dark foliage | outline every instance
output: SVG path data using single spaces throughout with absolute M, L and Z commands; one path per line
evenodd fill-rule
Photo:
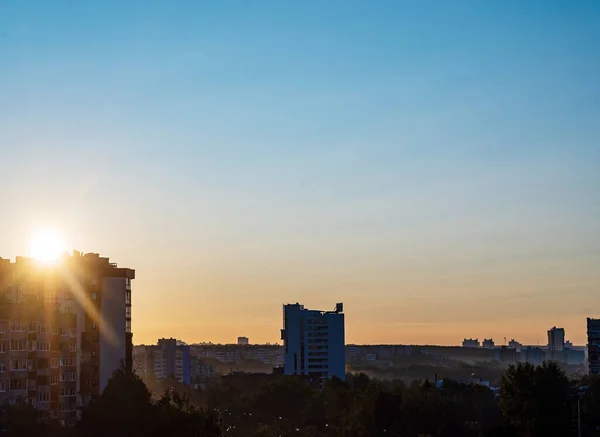
M 562 371 L 553 364 L 549 363 L 536 367 L 525 364 L 510 367 L 503 376 L 499 397 L 486 387 L 445 380 L 440 387 L 426 380 L 405 385 L 400 381 L 383 381 L 370 378 L 363 374 L 350 374 L 346 381 L 335 379 L 319 387 L 300 377 L 241 375 L 226 377 L 210 385 L 194 398 L 203 400 L 200 407 L 189 395 L 190 388 L 174 385 L 155 397 L 137 376 L 126 374 L 123 370 L 116 372 L 102 395 L 84 410 L 82 419 L 75 428 L 63 428 L 54 422 L 36 420 L 36 412 L 29 406 L 21 403 L 0 406 L 0 434 L 12 437 L 133 437 L 188 437 L 294 437 L 499 437 L 576 436 L 577 400 L 581 401 L 583 436 L 600 437 L 600 380 L 588 377 L 570 384 Z

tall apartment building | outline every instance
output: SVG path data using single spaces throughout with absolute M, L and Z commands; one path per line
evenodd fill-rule
M 548 337 L 548 350 L 550 359 L 554 359 L 562 354 L 565 342 L 565 329 L 561 328 L 554 327 L 547 331 Z
M 76 421 L 81 407 L 102 392 L 113 372 L 123 365 L 130 371 L 132 366 L 131 299 L 131 281 L 135 276 L 134 269 L 122 268 L 97 254 L 84 254 L 74 251 L 72 256 L 65 256 L 55 265 L 44 265 L 33 259 L 18 256 L 15 262 L 0 258 L 0 402 L 24 399 L 36 408 L 40 418 L 54 417 L 64 424 L 72 424 Z
M 135 346 L 133 349 L 133 367 L 135 372 L 141 377 L 145 377 L 152 376 L 159 380 L 172 377 L 185 384 L 190 384 L 191 380 L 191 365 L 190 346 L 181 344 L 176 339 L 170 338 L 168 339 L 159 339 L 157 345 L 145 346 L 147 345 Z
M 289 375 L 304 375 L 315 381 L 335 377 L 345 380 L 345 342 L 343 304 L 337 304 L 335 311 L 322 311 L 305 309 L 303 305 L 297 303 L 284 305 L 283 310 L 284 315 L 283 328 L 281 332 L 281 337 L 284 342 L 284 374 Z
M 600 319 L 595 319 L 587 318 L 588 355 L 589 373 L 596 375 L 600 375 Z

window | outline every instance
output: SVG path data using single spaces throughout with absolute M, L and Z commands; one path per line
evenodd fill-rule
M 0 373 L 6 372 L 6 366 L 4 362 L 0 362 Z
M 23 329 L 21 321 L 14 321 L 14 319 L 11 323 L 11 331 L 16 332 L 22 331 Z
M 29 341 L 29 351 L 36 351 L 37 347 L 37 342 L 35 341 Z
M 126 320 L 126 331 L 127 333 L 131 333 L 131 320 Z
M 29 321 L 28 327 L 28 331 L 31 332 L 36 332 L 37 330 L 37 322 L 33 321 Z
M 125 314 L 126 318 L 131 318 L 131 306 L 126 306 L 125 310 Z
M 51 361 L 51 366 L 52 368 L 56 368 L 59 367 L 59 362 L 58 358 L 52 358 Z
M 62 327 L 60 327 L 59 330 L 59 335 L 62 336 L 67 336 L 68 334 L 68 328 Z
M 47 325 L 44 324 L 40 324 L 39 327 L 39 333 L 44 334 L 48 333 L 47 332 Z
M 51 385 L 57 385 L 58 383 L 58 375 L 56 374 L 52 374 L 51 377 L 51 382 L 50 380 Z
M 74 396 L 76 395 L 75 388 L 61 388 L 60 391 L 60 396 Z
M 41 351 L 50 351 L 50 342 L 46 342 L 42 341 L 40 342 L 38 342 L 38 350 Z
M 62 372 L 60 376 L 60 380 L 64 382 L 65 381 L 76 381 L 76 373 L 74 372 Z
M 0 322 L 0 333 L 5 333 L 6 331 L 6 322 Z
M 5 353 L 6 351 L 6 343 L 3 341 L 1 341 L 0 344 L 0 353 Z
M 73 308 L 71 307 L 64 307 L 64 313 L 67 314 L 72 314 L 73 310 L 72 312 Z
M 48 392 L 39 392 L 38 395 L 38 401 L 40 401 L 45 402 L 50 401 L 50 393 Z
M 27 341 L 25 340 L 11 340 L 11 350 L 14 351 L 26 351 L 27 349 Z
M 96 292 L 92 292 L 91 295 L 92 300 L 96 300 L 97 298 L 97 294 Z
M 4 381 L 0 381 L 0 392 L 5 392 L 6 390 L 6 382 Z
M 61 367 L 68 366 L 75 366 L 75 359 L 73 358 L 61 358 L 60 361 L 60 365 Z
M 129 290 L 128 289 L 125 293 L 125 301 L 126 305 L 131 305 L 131 291 Z
M 76 343 L 72 342 L 68 344 L 68 350 L 71 352 L 76 352 Z
M 11 360 L 11 370 L 19 371 L 23 370 L 27 370 L 27 360 L 21 359 L 17 359 L 19 360 Z

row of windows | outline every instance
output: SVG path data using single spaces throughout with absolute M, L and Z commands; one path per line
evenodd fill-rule
M 76 381 L 77 376 L 76 372 L 63 372 L 62 374 L 61 372 L 60 379 L 62 381 Z
M 59 358 L 52 358 L 50 359 L 41 359 L 37 360 L 37 369 L 58 368 L 59 366 Z M 29 369 L 33 369 L 36 367 L 34 366 L 35 360 L 11 360 L 11 370 L 23 370 L 24 367 L 22 363 L 26 361 L 27 365 L 25 366 Z M 67 358 L 63 366 L 72 365 L 76 365 L 75 358 Z M 4 372 L 8 370 L 7 369 L 5 362 L 0 361 L 0 372 Z
M 76 358 L 60 358 L 60 362 L 58 358 L 51 358 L 50 360 L 46 359 L 41 359 L 37 361 L 37 369 L 47 369 L 49 363 L 51 368 L 58 368 L 60 363 L 60 367 L 76 366 Z M 33 370 L 36 368 L 34 360 L 18 359 L 10 360 L 11 370 Z M 0 361 L 0 372 L 7 372 L 7 367 L 5 362 Z
M 72 327 L 69 328 L 65 327 L 54 327 L 51 332 L 49 325 L 45 324 L 39 324 L 33 321 L 27 322 L 15 321 L 11 321 L 10 328 L 11 332 L 38 332 L 41 334 L 49 334 L 50 332 L 64 336 L 76 336 L 76 328 Z M 0 322 L 0 333 L 6 333 L 6 322 Z M 70 312 L 69 307 L 65 308 L 65 312 Z
M 10 351 L 51 351 L 51 346 L 50 342 L 44 341 L 22 340 L 10 340 Z M 60 349 L 66 352 L 66 351 L 75 352 L 77 349 L 75 342 L 64 342 L 60 344 Z M 6 342 L 0 340 L 0 353 L 7 353 Z
M 71 387 L 72 388 L 61 388 L 60 391 L 60 396 L 75 396 L 76 394 L 76 389 Z

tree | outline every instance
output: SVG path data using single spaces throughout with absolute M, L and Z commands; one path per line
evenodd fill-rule
M 94 400 L 89 407 L 85 409 L 79 427 L 83 435 L 91 437 L 104 437 L 108 436 L 115 437 L 129 437 L 133 435 L 149 435 L 152 430 L 153 405 L 151 401 L 151 394 L 140 378 L 134 374 L 127 373 L 123 367 L 114 372 L 105 389 L 98 399 Z
M 501 387 L 499 404 L 506 421 L 515 428 L 518 435 L 524 437 L 549 437 L 553 436 L 560 437 L 569 436 L 572 432 L 572 411 L 569 396 L 569 382 L 563 371 L 554 362 L 546 362 L 540 366 L 535 367 L 528 363 L 521 363 L 510 366 L 501 379 Z

